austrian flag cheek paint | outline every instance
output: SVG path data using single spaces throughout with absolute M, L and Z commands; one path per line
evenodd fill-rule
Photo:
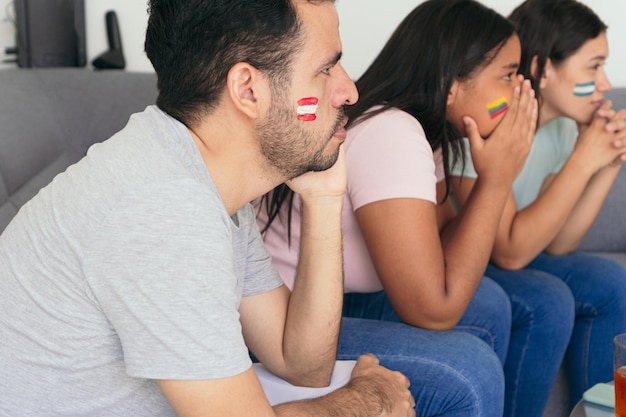
M 506 99 L 503 97 L 499 99 L 489 103 L 486 106 L 490 115 L 491 119 L 494 119 L 505 113 L 509 107 Z
M 312 121 L 316 120 L 316 113 L 318 105 L 319 100 L 315 97 L 301 98 L 297 103 L 297 119 L 301 121 Z
M 574 96 L 579 97 L 586 97 L 592 95 L 595 90 L 595 83 L 596 82 L 592 81 L 591 82 L 583 83 L 576 84 L 574 90 Z

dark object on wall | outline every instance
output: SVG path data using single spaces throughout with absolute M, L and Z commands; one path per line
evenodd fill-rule
M 84 8 L 84 0 L 14 0 L 17 29 L 16 33 L 17 51 L 17 62 L 20 67 L 81 67 L 86 65 L 85 19 Z
M 113 10 L 106 13 L 105 18 L 107 33 L 109 48 L 109 50 L 94 59 L 92 63 L 96 69 L 125 69 L 125 59 L 123 53 L 121 38 L 116 14 Z

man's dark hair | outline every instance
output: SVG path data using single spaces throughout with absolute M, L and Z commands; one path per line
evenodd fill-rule
M 301 25 L 292 0 L 149 0 L 149 18 L 145 43 L 145 50 L 157 74 L 159 94 L 157 100 L 158 107 L 189 127 L 195 126 L 204 115 L 209 113 L 219 104 L 229 70 L 238 62 L 246 62 L 268 75 L 273 88 L 287 84 L 291 79 L 291 63 L 295 52 L 299 51 L 302 43 Z
M 360 96 L 356 104 L 347 108 L 350 127 L 391 108 L 397 108 L 410 114 L 419 121 L 433 150 L 442 149 L 446 183 L 452 164 L 463 157 L 460 131 L 446 119 L 448 95 L 455 80 L 462 81 L 469 79 L 492 61 L 505 43 L 516 32 L 513 24 L 495 11 L 473 0 L 427 0 L 416 8 L 401 22 L 374 61 L 356 83 Z M 285 185 L 281 185 L 264 198 L 269 220 L 265 230 L 280 213 L 283 202 L 291 206 L 293 199 Z M 290 225 L 290 209 L 287 214 L 288 230 Z M 375 106 L 381 106 L 376 111 L 369 111 Z M 451 151 L 452 160 L 448 157 Z
M 522 51 L 521 63 L 519 72 L 531 80 L 533 88 L 537 93 L 541 105 L 541 99 L 539 86 L 548 58 L 556 67 L 575 53 L 586 41 L 596 38 L 601 33 L 606 31 L 607 26 L 589 7 L 575 0 L 527 0 L 516 8 L 508 18 L 517 25 Z M 537 57 L 537 65 L 534 74 L 532 70 L 532 63 L 535 56 Z

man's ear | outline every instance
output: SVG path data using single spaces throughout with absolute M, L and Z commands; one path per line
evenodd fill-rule
M 546 87 L 548 80 L 549 74 L 551 74 L 553 70 L 552 64 L 551 63 L 551 59 L 547 58 L 544 68 L 544 70 L 539 81 L 539 88 L 542 89 Z M 531 64 L 531 73 L 533 78 L 536 79 L 537 73 L 538 59 L 538 55 L 534 55 Z
M 269 102 L 271 96 L 269 87 L 269 83 L 266 76 L 253 66 L 247 63 L 241 62 L 233 66 L 229 72 L 227 79 L 227 94 L 231 101 L 234 107 L 252 119 L 257 119 L 261 117 L 265 104 Z

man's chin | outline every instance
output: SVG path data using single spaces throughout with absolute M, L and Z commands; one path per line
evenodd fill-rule
M 339 154 L 339 148 L 337 148 L 335 152 L 331 155 L 323 158 L 318 158 L 314 163 L 310 165 L 308 171 L 312 171 L 317 172 L 324 171 L 331 168 L 337 162 Z

